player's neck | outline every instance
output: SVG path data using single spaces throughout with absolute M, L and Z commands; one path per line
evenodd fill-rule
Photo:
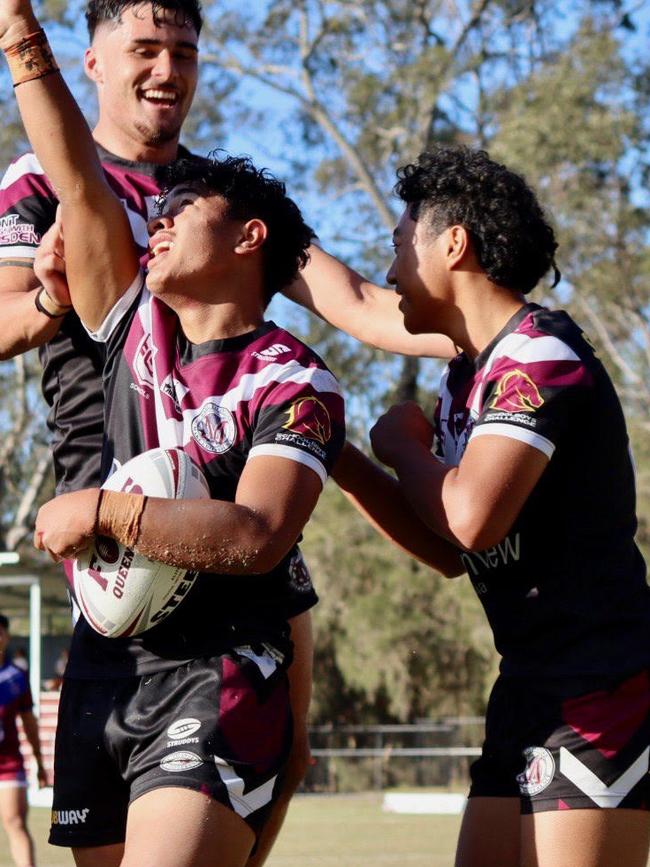
M 154 145 L 145 143 L 134 137 L 129 136 L 109 123 L 105 123 L 100 119 L 93 132 L 93 137 L 95 141 L 112 154 L 130 162 L 149 163 L 160 165 L 164 165 L 176 159 L 179 145 L 178 137 L 166 142 Z
M 456 345 L 460 346 L 470 358 L 475 358 L 489 345 L 509 321 L 526 302 L 524 296 L 484 280 L 482 285 L 472 285 L 461 289 L 457 310 L 453 327 L 454 334 L 449 334 Z
M 260 308 L 244 309 L 242 305 L 230 302 L 211 303 L 196 301 L 190 301 L 186 298 L 175 305 L 174 299 L 164 298 L 177 314 L 185 336 L 191 343 L 198 344 L 214 340 L 221 340 L 239 336 L 255 330 L 264 322 L 264 314 Z

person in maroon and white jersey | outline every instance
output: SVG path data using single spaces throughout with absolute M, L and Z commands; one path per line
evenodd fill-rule
M 38 724 L 32 710 L 33 704 L 26 672 L 13 663 L 8 653 L 8 646 L 10 639 L 8 618 L 0 613 L 0 818 L 8 836 L 11 854 L 16 867 L 31 867 L 36 864 L 34 846 L 27 824 L 28 805 L 27 800 L 27 780 L 19 743 L 16 718 L 20 716 L 24 731 L 36 760 L 38 781 L 41 786 L 47 785 L 47 775 L 42 762 Z
M 106 435 L 115 459 L 130 457 L 152 442 L 183 444 L 203 466 L 217 500 L 176 502 L 89 490 L 63 494 L 39 511 L 35 540 L 54 557 L 72 556 L 98 532 L 123 539 L 127 512 L 137 510 L 137 549 L 202 573 L 173 631 L 152 630 L 140 643 L 128 641 L 88 680 L 84 668 L 96 666 L 105 649 L 71 660 L 62 698 L 88 724 L 62 734 L 57 756 L 52 842 L 75 845 L 76 863 L 200 865 L 217 858 L 222 865 L 242 865 L 278 791 L 291 740 L 286 671 L 290 658 L 285 609 L 273 605 L 277 573 L 300 571 L 295 544 L 344 439 L 342 402 L 335 380 L 314 355 L 262 317 L 269 296 L 294 278 L 312 235 L 279 183 L 244 160 L 186 161 L 174 175 L 166 212 L 153 224 L 148 289 L 142 288 L 137 250 L 125 212 L 105 180 L 82 117 L 54 67 L 50 52 L 27 4 L 7 0 L 2 38 L 12 67 L 21 113 L 36 153 L 61 197 L 66 269 L 72 301 L 85 326 L 107 344 Z M 89 763 L 108 772 L 103 793 L 92 785 Z M 137 414 L 138 421 L 111 443 L 112 426 Z M 179 747 L 178 733 L 187 731 L 196 752 L 164 752 Z M 126 395 L 115 385 L 130 368 L 134 387 Z M 43 117 L 62 132 L 58 140 L 44 134 Z M 80 817 L 81 834 L 70 834 L 72 815 Z M 101 718 L 106 725 L 89 742 L 88 733 Z M 154 838 L 149 831 L 153 820 L 160 830 Z M 89 502 L 97 514 L 89 523 Z
M 643 559 L 636 545 L 635 483 L 623 413 L 612 383 L 588 339 L 566 313 L 527 303 L 525 297 L 554 264 L 555 236 L 526 181 L 481 152 L 459 147 L 438 147 L 399 171 L 396 190 L 406 206 L 394 234 L 395 257 L 387 278 L 395 286 L 407 330 L 420 334 L 442 332 L 461 350 L 444 375 L 432 425 L 414 402 L 392 407 L 370 432 L 375 456 L 396 471 L 396 483 L 347 445 L 333 475 L 381 530 L 408 550 L 411 546 L 403 515 L 377 506 L 378 492 L 394 485 L 419 521 L 450 548 L 445 574 L 467 572 L 488 616 L 502 660 L 500 676 L 490 697 L 482 756 L 472 767 L 472 784 L 456 857 L 456 867 L 618 867 L 645 867 L 648 855 L 650 788 L 650 596 Z
M 202 24 L 199 4 L 191 0 L 166 0 L 149 5 L 135 0 L 91 0 L 85 10 L 91 43 L 85 55 L 85 72 L 97 87 L 99 115 L 93 136 L 109 183 L 126 208 L 136 242 L 146 254 L 148 240 L 146 222 L 154 214 L 154 202 L 160 190 L 155 174 L 157 167 L 190 154 L 179 143 L 179 135 L 195 89 L 197 74 L 197 40 Z M 61 493 L 99 484 L 104 417 L 104 398 L 102 386 L 103 347 L 89 337 L 72 308 L 65 282 L 50 280 L 44 293 L 33 272 L 33 260 L 41 240 L 54 221 L 58 199 L 35 154 L 26 153 L 13 162 L 0 182 L 0 299 L 6 314 L 0 332 L 0 357 L 7 358 L 38 345 L 43 368 L 43 392 L 50 409 L 48 422 L 52 435 L 52 453 L 57 493 Z M 311 685 L 312 638 L 310 609 L 318 600 L 304 563 L 300 584 L 288 572 L 284 589 L 294 645 L 294 660 L 290 669 L 291 693 L 296 723 L 291 771 L 285 778 L 286 798 L 269 819 L 249 866 L 262 865 L 278 830 L 290 794 L 304 775 L 309 756 L 306 723 Z

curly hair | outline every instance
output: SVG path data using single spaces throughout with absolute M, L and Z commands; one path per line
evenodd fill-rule
M 227 217 L 238 220 L 260 219 L 266 224 L 268 234 L 262 248 L 264 265 L 264 300 L 267 305 L 274 294 L 292 282 L 300 269 L 306 265 L 309 258 L 307 250 L 315 233 L 305 222 L 298 207 L 286 194 L 286 186 L 265 169 L 257 169 L 248 157 L 219 157 L 211 155 L 206 158 L 184 158 L 159 169 L 155 174 L 163 189 L 157 205 L 160 210 L 164 210 L 165 198 L 173 188 L 181 184 L 197 186 L 204 193 L 220 195 L 228 204 Z
M 89 0 L 85 12 L 86 21 L 90 40 L 92 42 L 97 26 L 105 22 L 120 23 L 122 14 L 125 9 L 146 5 L 151 5 L 153 20 L 157 26 L 165 20 L 161 10 L 168 10 L 174 13 L 174 23 L 181 28 L 191 23 L 198 37 L 200 33 L 203 21 L 200 0 Z
M 525 294 L 531 291 L 551 266 L 555 269 L 556 284 L 560 278 L 553 259 L 557 246 L 553 229 L 547 221 L 534 193 L 522 177 L 489 158 L 487 152 L 460 146 L 440 146 L 419 155 L 417 163 L 409 164 L 399 169 L 395 192 L 407 204 L 412 220 L 425 219 L 436 235 L 453 225 L 463 225 L 471 237 L 478 262 L 490 280 L 494 283 Z

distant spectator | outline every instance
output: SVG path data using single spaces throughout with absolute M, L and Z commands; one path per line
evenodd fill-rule
M 26 824 L 27 812 L 27 782 L 23 760 L 19 747 L 16 717 L 20 715 L 26 736 L 31 746 L 37 765 L 38 780 L 41 787 L 47 784 L 47 776 L 42 761 L 37 721 L 32 711 L 32 697 L 25 671 L 8 659 L 7 650 L 10 638 L 8 618 L 0 613 L 0 817 L 8 836 L 11 854 L 17 867 L 31 867 L 35 866 L 34 845 Z

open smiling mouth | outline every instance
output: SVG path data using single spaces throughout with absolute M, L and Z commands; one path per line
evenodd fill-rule
M 174 243 L 171 241 L 159 241 L 151 250 L 151 257 L 152 259 L 170 251 L 174 247 Z
M 158 89 L 146 89 L 140 91 L 140 96 L 145 99 L 148 103 L 161 107 L 174 107 L 180 102 L 179 94 L 173 91 Z

